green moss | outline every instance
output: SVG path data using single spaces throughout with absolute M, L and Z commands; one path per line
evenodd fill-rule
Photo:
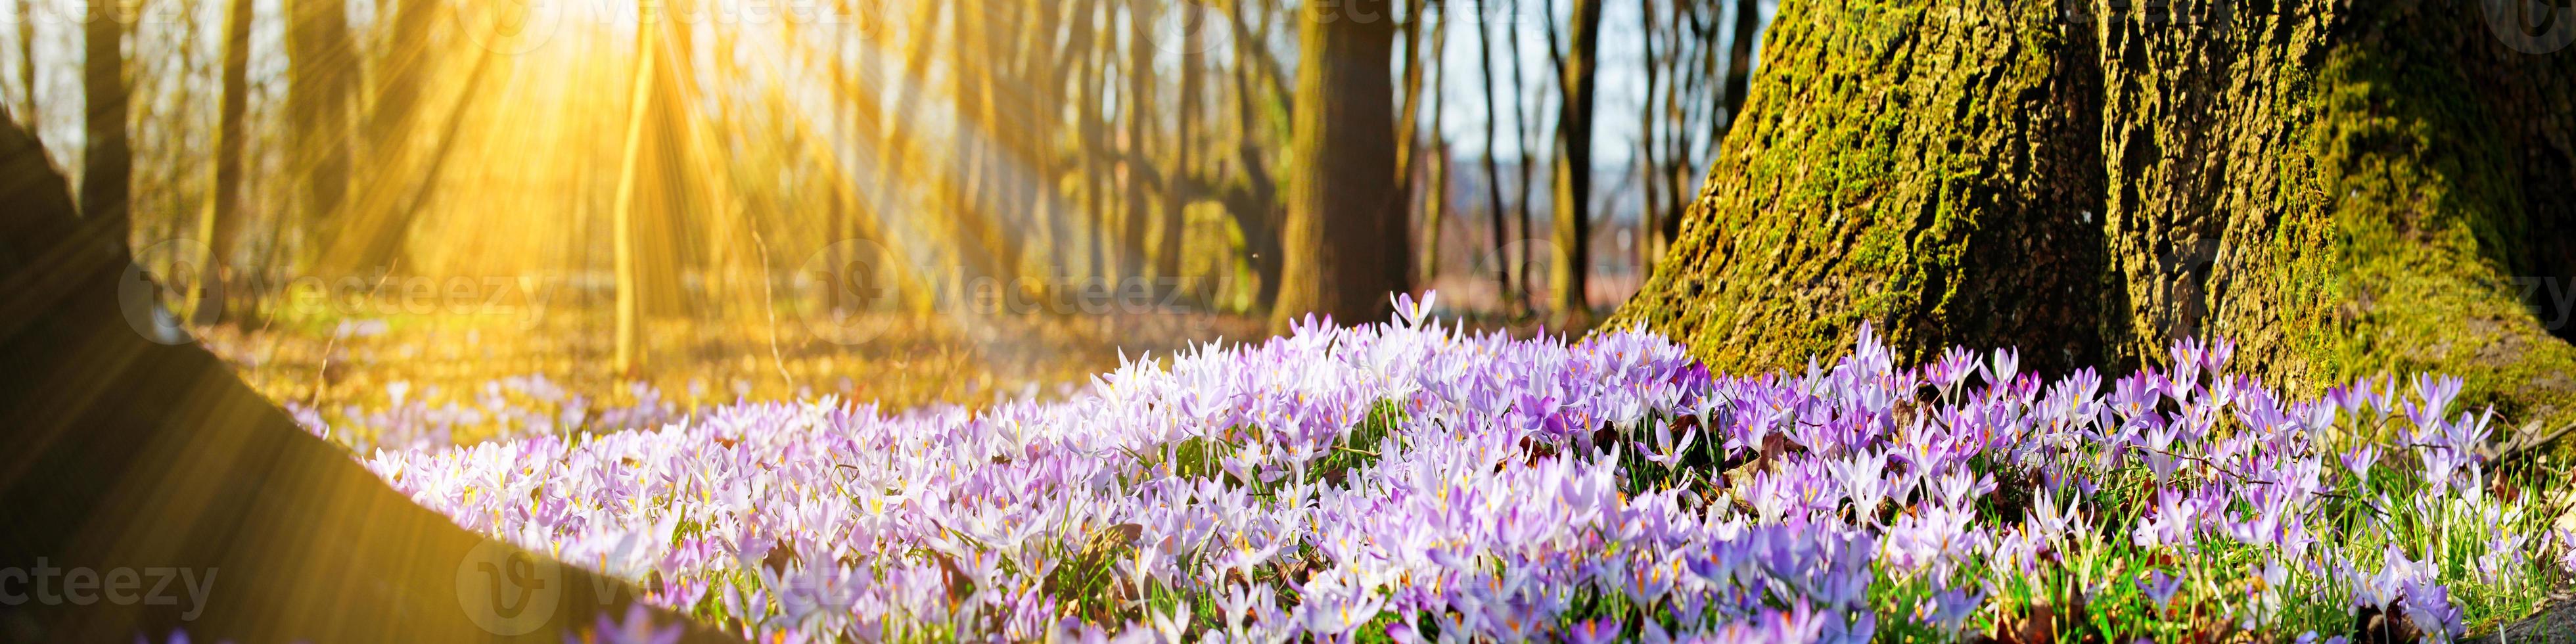
M 2237 340 L 2241 366 L 2302 394 L 2362 377 L 2433 371 L 2464 376 L 2467 408 L 2494 407 L 2511 423 L 2576 424 L 2576 350 L 2541 328 L 2509 283 L 2556 247 L 2546 232 L 2576 227 L 2575 213 L 2551 211 L 2527 182 L 2564 179 L 2527 169 L 2549 141 L 2576 138 L 2574 67 L 2502 49 L 2472 14 L 2410 4 L 2287 7 L 2275 12 L 2231 12 L 2225 26 L 2128 22 L 2058 25 L 2046 6 L 1850 5 L 1790 0 L 1770 32 L 1743 124 L 1731 131 L 1697 212 L 1650 283 L 1605 328 L 1645 327 L 1679 339 L 1721 371 L 1787 367 L 1840 352 L 1860 323 L 1875 324 L 1907 358 L 1922 359 L 1949 345 L 2022 346 L 2041 371 L 2092 365 L 2123 369 L 2165 361 L 2165 346 L 2188 335 Z
M 2457 374 L 2468 381 L 2458 411 L 2492 407 L 2509 419 L 2555 427 L 2576 421 L 2575 349 L 2547 334 L 2508 285 L 2527 225 L 2515 152 L 2489 125 L 2495 121 L 2454 65 L 2425 63 L 2443 60 L 2439 37 L 2408 43 L 2343 46 L 2331 52 L 2313 78 L 2316 90 L 2305 110 L 2319 117 L 2304 123 L 2303 150 L 2315 171 L 2283 186 L 2277 200 L 2293 215 L 2308 215 L 2272 241 L 2286 246 L 2325 237 L 2327 253 L 2292 253 L 2276 266 L 2286 317 L 2272 371 L 2311 388 L 2363 377 L 2424 372 Z

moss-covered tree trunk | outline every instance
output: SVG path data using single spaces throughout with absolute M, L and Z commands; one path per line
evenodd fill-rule
M 1941 2 L 1909 7 L 1788 0 L 1764 41 L 1765 59 L 1739 119 L 1670 256 L 1611 326 L 1644 326 L 1680 339 L 1719 369 L 1783 367 L 1839 350 L 1866 321 L 1918 360 L 1951 345 L 2023 347 L 2026 362 L 2053 369 L 2161 363 L 2166 345 L 2184 337 L 2232 338 L 2243 361 L 2272 381 L 2308 391 L 2370 375 L 2440 370 L 2469 379 L 2468 405 L 2490 404 L 2538 436 L 2576 420 L 2576 348 L 2550 333 L 2566 308 L 2576 242 L 2574 58 L 2521 30 L 2508 2 L 2285 3 L 2261 8 L 2227 1 L 2161 3 L 2155 14 L 2114 12 L 2107 4 Z

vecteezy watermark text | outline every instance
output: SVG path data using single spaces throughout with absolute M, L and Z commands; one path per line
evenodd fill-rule
M 2561 6 L 2566 0 L 2480 0 L 2480 8 L 2492 33 L 2509 48 L 2528 54 L 2548 54 L 2556 52 L 2576 41 L 2576 8 Z
M 192 622 L 201 615 L 219 570 L 178 567 L 116 567 L 102 570 L 85 567 L 56 567 L 48 558 L 38 557 L 33 567 L 0 567 L 0 605 L 15 607 L 30 604 L 88 606 L 103 602 L 119 606 L 182 606 L 179 619 Z
M 865 239 L 849 239 L 815 250 L 791 277 L 790 292 L 809 295 L 803 321 L 817 339 L 846 346 L 876 340 L 898 319 L 958 315 L 982 317 L 1025 316 L 1095 316 L 1192 315 L 1202 312 L 1198 303 L 1217 287 L 1219 279 L 1178 276 L 1001 276 L 967 275 L 953 267 L 920 262 Z
M 2547 331 L 2556 332 L 2566 330 L 2572 314 L 2576 314 L 2576 279 L 2551 276 L 2515 276 L 2504 286 L 2514 291 Z

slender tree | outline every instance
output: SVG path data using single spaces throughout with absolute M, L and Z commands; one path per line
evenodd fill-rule
M 1152 108 L 1155 102 L 1152 80 L 1153 36 L 1151 32 L 1156 0 L 1127 0 L 1128 35 L 1126 43 L 1130 56 L 1122 71 L 1127 81 L 1127 94 L 1118 101 L 1118 107 L 1127 122 L 1123 159 L 1127 184 L 1125 210 L 1117 251 L 1122 278 L 1134 280 L 1146 278 L 1145 235 L 1152 215 L 1155 187 L 1150 179 L 1159 177 L 1151 164 L 1150 134 L 1154 118 Z
M 633 376 L 641 366 L 640 333 L 643 281 L 639 274 L 637 210 L 638 193 L 646 189 L 638 184 L 646 180 L 644 165 L 648 147 L 646 126 L 653 111 L 655 79 L 658 75 L 656 47 L 661 29 L 639 5 L 639 25 L 618 185 L 611 217 L 614 273 L 616 283 L 614 348 L 612 371 L 623 376 Z
M 1284 287 L 1274 314 L 1274 326 L 1284 327 L 1299 315 L 1319 312 L 1343 321 L 1378 319 L 1391 310 L 1390 293 L 1410 290 L 1410 243 L 1395 172 L 1395 99 L 1391 70 L 1395 32 L 1388 0 L 1356 0 L 1341 3 L 1307 2 L 1300 12 L 1300 52 L 1291 162 L 1298 174 L 1288 197 L 1288 219 L 1284 229 Z
M 1428 23 L 1425 0 L 1405 0 L 1405 12 L 1399 30 L 1404 58 L 1401 103 L 1397 113 L 1398 179 L 1401 189 L 1407 196 L 1409 209 L 1417 184 L 1418 163 L 1422 147 L 1419 123 L 1425 93 L 1426 67 L 1434 63 L 1424 52 L 1426 42 L 1422 34 Z
M 1489 215 L 1492 256 L 1496 271 L 1499 301 L 1513 314 L 1518 313 L 1513 303 L 1518 301 L 1514 294 L 1519 290 L 1506 248 L 1511 236 L 1506 218 L 1503 178 L 1499 166 L 1499 123 L 1502 107 L 1498 93 L 1494 61 L 1493 30 L 1490 11 L 1480 7 L 1480 13 L 1475 17 L 1479 35 L 1480 71 L 1486 114 L 1484 121 L 1483 160 L 1487 197 L 1485 206 Z
M 1657 149 L 1659 120 L 1654 105 L 1661 83 L 1664 60 L 1658 56 L 1657 15 L 1653 0 L 1641 0 L 1639 40 L 1642 48 L 1643 91 L 1640 96 L 1638 118 L 1640 134 L 1635 153 L 1639 159 L 1641 206 L 1636 240 L 1639 270 L 1650 273 L 1657 268 L 1668 240 L 1662 236 L 1662 218 L 1666 210 L 1657 176 L 1661 167 Z
M 1272 109 L 1295 110 L 1296 99 L 1279 79 L 1279 65 L 1270 55 L 1265 41 L 1253 35 L 1270 31 L 1267 13 L 1257 27 L 1245 16 L 1247 2 L 1232 2 L 1228 14 L 1233 36 L 1235 118 L 1230 119 L 1234 137 L 1234 161 L 1239 176 L 1229 179 L 1220 197 L 1244 239 L 1243 253 L 1260 283 L 1254 297 L 1254 309 L 1275 311 L 1286 277 L 1282 234 L 1286 215 L 1271 163 L 1270 149 L 1282 135 Z
M 1106 30 L 1098 16 L 1108 8 L 1104 0 L 1078 0 L 1076 30 L 1082 45 L 1083 57 L 1075 116 L 1079 140 L 1074 144 L 1082 172 L 1084 209 L 1086 214 L 1086 277 L 1102 280 L 1115 280 L 1114 269 L 1105 255 L 1105 231 L 1110 227 L 1107 194 L 1109 180 L 1101 154 L 1107 134 L 1103 106 L 1105 98 L 1106 68 L 1110 56 L 1105 45 L 1115 39 L 1100 37 Z
M 231 0 L 227 5 L 224 29 L 221 92 L 212 173 L 212 195 L 199 223 L 200 232 L 217 267 L 231 267 L 236 262 L 242 225 L 241 198 L 245 149 L 248 84 L 247 73 L 253 5 L 252 0 Z M 246 297 L 207 299 L 207 294 L 219 295 L 231 289 L 200 289 L 194 308 L 200 324 L 231 317 L 225 308 L 239 306 L 246 312 L 253 303 Z M 232 275 L 208 275 L 207 279 L 229 284 L 235 281 Z
M 986 189 L 991 180 L 993 114 L 990 110 L 995 101 L 989 90 L 999 61 L 1007 59 L 1007 53 L 991 51 L 990 22 L 998 12 L 988 3 L 958 3 L 958 18 L 951 22 L 949 86 L 959 120 L 953 125 L 958 129 L 950 138 L 943 205 L 950 212 L 942 220 L 950 236 L 950 247 L 954 251 L 955 275 L 962 284 L 972 284 L 979 278 L 1000 278 L 999 259 L 983 232 L 1006 208 L 992 208 L 999 191 Z
M 1446 85 L 1445 45 L 1448 31 L 1446 24 L 1448 14 L 1444 4 L 1436 0 L 1428 6 L 1443 19 L 1434 24 L 1428 60 L 1432 61 L 1428 93 L 1430 122 L 1420 144 L 1428 149 L 1427 157 L 1418 152 L 1412 155 L 1417 163 L 1427 158 L 1421 233 L 1418 248 L 1420 263 L 1416 278 L 1427 285 L 1436 279 L 1439 270 L 1440 242 L 1449 203 L 1451 159 L 1444 128 Z
M 86 107 L 84 168 L 80 189 L 80 206 L 84 217 L 92 219 L 116 234 L 115 239 L 124 240 L 130 225 L 132 158 L 127 129 L 129 92 L 121 46 L 130 16 L 118 15 L 112 4 L 92 8 L 95 13 L 84 24 L 84 94 Z
M 1519 153 L 1515 171 L 1513 210 L 1517 236 L 1512 245 L 1518 252 L 1516 258 L 1509 254 L 1498 257 L 1498 261 L 1514 262 L 1517 290 L 1506 295 L 1511 298 L 1505 307 L 1519 316 L 1531 311 L 1532 261 L 1530 244 L 1536 242 L 1531 204 L 1535 181 L 1533 174 L 1537 165 L 1535 142 L 1540 132 L 1532 107 L 1533 100 L 1524 71 L 1522 39 L 1516 18 L 1502 27 L 1507 39 L 1514 137 Z M 1515 16 L 1524 9 L 1519 0 L 1511 0 Z
M 359 66 L 348 28 L 346 5 L 338 0 L 286 0 L 286 47 L 289 59 L 288 118 L 294 123 L 288 148 L 297 156 L 298 183 L 304 188 L 302 213 L 314 243 L 311 252 L 328 253 L 328 239 L 344 222 L 342 207 L 351 183 L 352 153 L 352 108 Z
M 1741 109 L 1748 91 L 1755 60 L 1755 45 L 1760 36 L 1760 0 L 1737 0 L 1729 45 L 1728 68 L 1723 97 L 1724 104 L 1723 125 L 1730 130 Z
M 372 69 L 370 90 L 373 97 L 349 138 L 365 143 L 365 153 L 353 167 L 370 190 L 355 196 L 330 226 L 324 226 L 317 250 L 324 254 L 321 265 L 343 270 L 393 264 L 418 214 L 403 197 L 412 193 L 411 185 L 423 179 L 423 159 L 418 156 L 420 102 L 439 58 L 432 32 L 441 4 L 430 0 L 415 0 L 398 3 L 381 50 L 366 53 Z M 357 66 L 359 54 L 307 54 L 312 66 L 334 61 Z M 318 70 L 320 82 L 346 83 L 354 90 L 354 72 Z M 328 45 L 306 45 L 317 52 L 337 50 Z M 324 2 L 309 11 L 325 11 L 332 3 Z M 315 87 L 306 97 L 313 100 L 323 88 Z M 498 10 L 527 10 L 513 7 L 494 7 Z
M 1200 41 L 1200 24 L 1203 12 L 1193 0 L 1181 0 L 1168 9 L 1178 13 L 1173 19 L 1181 22 L 1180 63 L 1172 153 L 1173 163 L 1169 175 L 1175 179 L 1194 175 L 1198 170 L 1196 150 L 1199 146 L 1197 117 L 1201 107 L 1200 100 L 1203 59 Z M 1157 276 L 1163 288 L 1180 288 L 1186 226 L 1186 206 L 1193 196 L 1185 181 L 1167 180 L 1162 215 L 1162 234 L 1157 255 Z
M 1566 317 L 1566 324 L 1580 326 L 1592 315 L 1587 295 L 1590 264 L 1592 155 L 1596 71 L 1603 0 L 1574 0 L 1566 55 L 1558 59 L 1560 96 L 1563 102 L 1556 128 L 1552 218 L 1554 247 L 1558 256 L 1550 283 L 1556 309 Z
M 36 20 L 34 16 L 34 0 L 18 0 L 16 7 L 18 21 L 16 33 L 20 50 L 18 74 L 25 99 L 23 121 L 26 125 L 26 134 L 37 143 L 36 150 L 42 152 L 40 105 L 40 86 L 38 82 L 36 55 Z

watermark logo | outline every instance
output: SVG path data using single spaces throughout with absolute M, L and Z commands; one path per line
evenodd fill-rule
M 1232 43 L 1233 31 L 1226 13 L 1195 0 L 1186 0 L 1172 4 L 1156 15 L 1151 32 L 1151 42 L 1159 49 L 1170 53 L 1196 54 L 1227 49 Z
M 1533 22 L 1530 16 L 1524 15 L 1521 3 L 1498 0 L 1466 0 L 1443 6 L 1441 13 L 1443 21 L 1451 19 L 1463 20 L 1471 24 L 1496 24 L 1515 25 Z M 1361 22 L 1372 22 L 1386 17 L 1372 12 L 1370 19 Z
M 165 345 L 185 344 L 193 341 L 182 320 L 167 308 L 166 303 L 184 301 L 192 295 L 203 294 L 201 302 L 220 302 L 222 298 L 220 270 L 209 247 L 191 240 L 173 239 L 152 245 L 137 253 L 120 280 L 117 294 L 119 307 L 130 328 L 149 341 Z
M 2511 278 L 2509 286 L 2527 306 L 2540 324 L 2549 332 L 2557 333 L 2567 330 L 2572 314 L 2576 314 L 2576 280 L 2555 276 L 2517 276 Z
M 1485 248 L 1470 266 L 1471 274 L 1483 280 L 1496 280 L 1507 271 L 1515 277 L 1518 286 L 1530 299 L 1533 304 L 1545 304 L 1553 301 L 1555 285 L 1553 281 L 1558 266 L 1569 263 L 1567 257 L 1556 245 L 1552 238 L 1513 240 L 1498 248 Z M 1501 294 L 1506 297 L 1520 296 L 1524 293 Z
M 913 264 L 904 255 L 863 239 L 849 239 L 825 247 L 809 255 L 788 281 L 792 291 L 805 295 L 797 302 L 804 324 L 816 340 L 845 346 L 863 344 L 879 339 L 904 320 L 923 322 L 939 318 L 951 325 L 991 319 L 1089 316 L 1134 319 L 1166 316 L 1203 324 L 1202 308 L 1213 294 L 1235 287 L 1223 273 L 1199 277 L 1175 276 L 1080 277 L 1066 274 L 977 275 L 956 264 Z
M 390 266 L 331 276 L 233 271 L 206 244 L 187 238 L 172 238 L 139 249 L 120 280 L 115 294 L 123 320 L 140 336 L 157 344 L 176 345 L 196 341 L 189 327 L 246 322 L 222 318 L 237 313 L 226 308 L 227 301 L 256 303 L 256 310 L 268 316 L 359 318 L 440 315 L 514 318 L 523 328 L 535 328 L 572 279 L 560 274 L 481 275 L 395 275 Z
M 513 55 L 527 53 L 550 41 L 561 26 L 562 7 L 550 6 L 549 0 L 498 0 L 491 3 L 462 3 L 451 12 L 459 28 L 481 47 L 498 54 Z
M 2509 48 L 2528 54 L 2548 54 L 2561 50 L 2576 40 L 2576 7 L 2559 6 L 2565 0 L 2481 0 L 2481 8 L 2487 23 L 2494 35 Z
M 33 567 L 0 567 L 0 605 L 13 607 L 31 604 L 89 606 L 103 602 L 118 606 L 170 606 L 178 609 L 180 621 L 194 621 L 202 614 L 219 570 L 172 567 L 116 567 L 103 570 L 86 567 L 58 568 L 48 558 L 38 557 Z
M 2194 240 L 2173 242 L 2169 248 L 2157 254 L 2156 262 L 2148 268 L 2168 299 L 2166 336 L 2174 338 L 2197 337 L 2210 313 L 2211 281 L 2216 274 L 2222 259 L 2223 248 L 2220 239 L 2205 238 Z
M 815 308 L 804 317 L 808 328 L 818 338 L 838 345 L 855 345 L 873 340 L 885 333 L 902 308 L 901 287 L 905 278 L 897 255 L 880 245 L 864 239 L 848 239 L 827 246 L 808 257 L 796 276 L 800 282 L 809 284 L 820 292 Z
M 487 540 L 468 553 L 456 571 L 455 584 L 459 606 L 473 623 L 492 634 L 507 637 L 524 635 L 542 628 L 554 618 L 566 580 L 558 563 L 499 541 Z

